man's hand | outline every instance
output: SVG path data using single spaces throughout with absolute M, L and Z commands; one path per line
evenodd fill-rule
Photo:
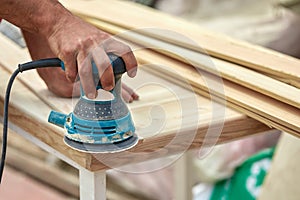
M 98 69 L 100 79 L 103 89 L 110 90 L 114 88 L 114 79 L 113 70 L 107 55 L 108 51 L 122 57 L 126 66 L 127 72 L 130 77 L 134 77 L 136 73 L 137 62 L 129 46 L 126 45 L 114 39 L 109 35 L 107 33 L 103 32 L 89 24 L 74 16 L 66 16 L 66 19 L 61 20 L 59 24 L 55 26 L 54 30 L 49 34 L 48 39 L 50 47 L 55 54 L 65 63 L 66 69 L 66 75 L 67 79 L 74 82 L 78 73 L 84 91 L 88 98 L 96 98 L 96 90 L 93 82 L 91 61 L 94 61 Z
M 59 96 L 64 97 L 76 97 L 80 95 L 80 86 L 78 81 L 73 83 L 67 80 L 65 73 L 60 67 L 55 68 L 41 68 L 37 69 L 39 76 L 44 80 L 50 91 Z M 56 56 L 51 50 L 48 44 L 46 39 L 37 34 L 33 34 L 23 30 L 23 34 L 26 41 L 27 46 L 31 55 L 32 59 L 35 60 L 46 58 L 52 58 Z M 129 103 L 135 100 L 138 100 L 139 96 L 129 87 L 122 83 L 122 96 L 125 102 Z

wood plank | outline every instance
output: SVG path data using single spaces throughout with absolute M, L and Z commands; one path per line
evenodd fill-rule
M 126 29 L 132 29 L 145 35 L 169 42 L 188 49 L 201 52 L 205 51 L 211 56 L 219 58 L 245 66 L 256 70 L 274 75 L 284 80 L 293 80 L 289 83 L 299 82 L 300 78 L 299 60 L 286 55 L 241 41 L 230 38 L 220 34 L 213 33 L 203 29 L 196 25 L 153 9 L 129 2 L 119 1 L 115 0 L 111 1 L 102 1 L 92 0 L 88 1 L 76 0 L 63 0 L 62 3 L 69 9 L 76 14 L 102 20 Z M 178 38 L 178 34 L 184 36 Z
M 224 94 L 212 88 L 208 88 L 206 81 L 211 81 L 218 85 L 218 79 L 212 75 L 203 72 L 199 73 L 196 69 L 183 63 L 169 58 L 153 52 L 138 51 L 136 53 L 141 63 L 150 64 L 154 59 L 157 64 L 155 65 L 147 65 L 147 68 L 152 68 L 151 72 L 170 80 L 180 84 L 180 79 L 177 75 L 181 75 L 183 79 L 192 85 L 195 92 L 200 92 L 204 90 L 212 95 L 216 95 L 224 100 L 224 99 L 233 104 L 232 107 L 236 108 L 241 107 L 240 111 L 249 110 L 244 113 L 251 113 L 250 116 L 264 123 L 276 128 L 290 133 L 299 137 L 300 131 L 300 110 L 276 100 L 260 94 L 225 80 L 223 80 Z
M 142 48 L 150 48 L 160 53 L 181 61 L 185 63 L 190 64 L 197 68 L 214 74 L 253 90 L 269 96 L 273 98 L 293 106 L 300 108 L 300 89 L 289 85 L 267 76 L 241 66 L 221 60 L 216 58 L 212 58 L 206 55 L 187 49 L 155 39 L 133 32 L 126 31 L 126 30 L 116 26 L 97 20 L 89 18 L 85 18 L 85 20 L 100 28 L 113 34 L 118 34 L 116 36 L 139 45 L 142 47 L 135 48 L 137 52 Z

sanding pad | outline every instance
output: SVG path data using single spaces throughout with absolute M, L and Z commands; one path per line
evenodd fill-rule
M 129 149 L 137 145 L 138 141 L 138 137 L 135 133 L 134 135 L 127 139 L 122 141 L 111 144 L 100 144 L 84 143 L 75 141 L 70 139 L 65 136 L 64 139 L 65 144 L 66 144 L 73 149 L 77 150 L 78 151 L 89 153 L 112 153 L 124 151 Z

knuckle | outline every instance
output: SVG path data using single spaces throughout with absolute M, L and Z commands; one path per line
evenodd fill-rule
M 75 51 L 75 48 L 69 45 L 66 45 L 62 47 L 61 52 L 60 54 L 64 57 L 67 58 L 65 57 L 69 57 L 73 55 L 74 55 Z
M 101 40 L 105 40 L 111 37 L 110 36 L 108 33 L 104 32 L 102 32 L 99 36 L 97 33 L 97 38 L 98 36 Z
M 100 34 L 94 32 L 94 33 L 89 34 L 86 38 L 85 37 L 84 43 L 88 45 L 95 45 L 95 44 L 99 45 L 100 41 L 102 41 L 106 39 L 107 37 L 107 36 Z
M 120 49 L 123 54 L 127 54 L 133 51 L 131 49 L 128 45 L 124 44 L 121 44 L 120 47 Z

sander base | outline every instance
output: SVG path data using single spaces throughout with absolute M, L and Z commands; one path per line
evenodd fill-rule
M 124 151 L 133 147 L 137 145 L 138 141 L 139 140 L 137 135 L 136 134 L 132 134 L 134 135 L 128 138 L 128 139 L 110 144 L 100 144 L 88 143 L 80 142 L 72 140 L 65 136 L 64 139 L 65 144 L 66 144 L 73 149 L 77 150 L 78 151 L 90 153 L 112 153 Z

